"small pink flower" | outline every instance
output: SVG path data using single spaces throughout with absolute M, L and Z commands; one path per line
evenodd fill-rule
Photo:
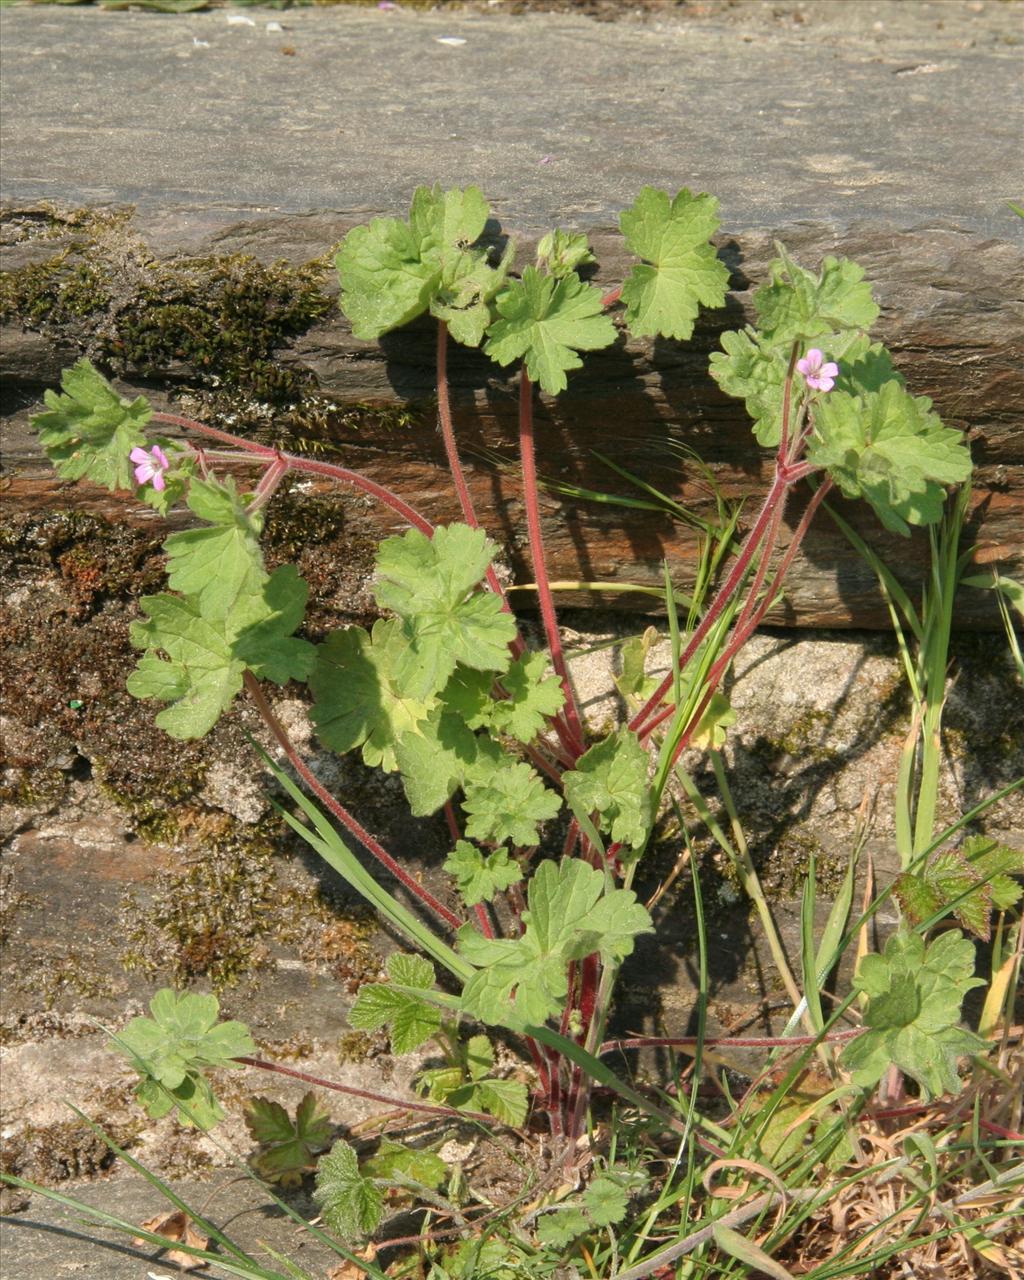
M 165 487 L 164 473 L 170 465 L 165 453 L 158 445 L 154 445 L 148 452 L 141 447 L 135 447 L 129 455 L 131 462 L 135 463 L 135 479 L 137 484 L 141 485 L 151 482 L 155 490 L 162 491 Z
M 827 392 L 833 388 L 835 380 L 839 372 L 838 365 L 834 362 L 823 362 L 823 354 L 821 350 L 813 348 L 808 351 L 806 356 L 798 361 L 796 365 L 797 369 L 804 377 L 809 388 Z

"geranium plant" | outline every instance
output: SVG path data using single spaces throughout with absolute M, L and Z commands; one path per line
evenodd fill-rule
M 690 745 L 716 751 L 733 721 L 720 687 L 735 658 L 777 599 L 809 526 L 831 490 L 868 502 L 886 528 L 899 534 L 940 520 L 948 486 L 967 482 L 972 464 L 961 433 L 943 425 L 928 399 L 914 395 L 870 331 L 879 311 L 859 265 L 829 256 L 814 270 L 795 263 L 781 246 L 753 300 L 756 323 L 724 335 L 709 371 L 724 391 L 745 401 L 757 440 L 774 457 L 771 481 L 736 551 L 678 639 L 670 674 L 653 681 L 635 653 L 630 716 L 620 727 L 596 737 L 579 706 L 559 630 L 540 521 L 534 414 L 538 391 L 557 396 L 588 353 L 612 345 L 620 331 L 687 342 L 700 308 L 723 305 L 729 277 L 710 240 L 719 224 L 712 196 L 644 189 L 619 224 L 636 263 L 621 285 L 604 292 L 579 274 L 594 259 L 584 234 L 554 230 L 519 272 L 513 244 L 499 257 L 483 237 L 491 212 L 479 189 L 419 188 L 407 219 L 379 218 L 350 232 L 336 253 L 342 303 L 356 337 L 370 342 L 428 312 L 436 320 L 438 421 L 463 519 L 444 526 L 359 472 L 315 458 L 280 451 L 120 396 L 86 359 L 67 371 L 34 423 L 59 475 L 134 492 L 162 512 L 184 501 L 196 524 L 166 539 L 168 591 L 144 599 L 130 638 L 141 654 L 127 688 L 156 705 L 156 723 L 181 740 L 205 735 L 243 691 L 261 713 L 282 756 L 266 763 L 297 808 L 282 809 L 292 828 L 372 902 L 422 955 L 395 957 L 387 980 L 363 987 L 351 1013 L 355 1027 L 387 1027 L 395 1053 L 438 1042 L 448 1064 L 422 1080 L 431 1107 L 525 1123 L 527 1089 L 494 1073 L 494 1049 L 479 1025 L 512 1034 L 532 1072 L 532 1098 L 567 1166 L 579 1157 L 592 1089 L 599 1082 L 676 1129 L 679 1123 L 600 1062 L 615 974 L 653 920 L 632 887 L 656 820 L 671 798 L 688 794 L 679 758 Z M 291 564 L 267 572 L 259 542 L 265 509 L 282 480 L 293 473 L 326 477 L 375 499 L 408 528 L 379 544 L 373 593 L 382 615 L 370 629 L 343 626 L 315 646 L 301 635 L 308 588 Z M 518 370 L 520 459 L 531 562 L 546 648 L 529 648 L 496 565 L 501 549 L 469 496 L 449 401 L 446 352 L 452 339 Z M 847 1053 L 855 1080 L 871 1084 L 887 1054 L 928 1085 L 953 1084 L 952 1057 L 981 1043 L 955 1029 L 959 1000 L 971 984 L 964 941 L 942 973 L 942 1058 L 924 1060 L 937 995 L 918 992 L 939 952 L 902 938 L 861 977 L 871 1031 Z M 444 814 L 450 834 L 445 900 L 421 884 L 316 777 L 275 713 L 269 685 L 306 684 L 320 744 L 400 777 L 413 815 Z M 381 1215 L 380 1172 L 360 1172 L 350 1148 L 334 1150 L 318 1197 L 328 1220 L 355 1233 L 372 1230 Z M 609 1174 L 545 1232 L 570 1241 L 625 1212 L 627 1191 Z M 311 1158 L 301 1119 L 266 1113 L 257 1136 L 287 1148 L 290 1170 Z M 378 885 L 347 849 L 353 840 L 403 886 L 418 912 Z M 175 1092 L 201 1078 L 185 1058 L 167 1075 L 163 1049 L 143 1071 Z M 810 498 L 779 551 L 788 499 L 810 483 Z M 138 1061 L 149 1043 L 141 1022 L 121 1038 Z M 255 480 L 240 488 L 222 467 L 250 463 Z M 434 1166 L 411 1174 L 423 1187 L 437 1186 Z M 906 996 L 892 1019 L 895 983 Z

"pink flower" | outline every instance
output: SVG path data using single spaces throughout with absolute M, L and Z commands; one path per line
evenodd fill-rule
M 798 361 L 796 365 L 797 370 L 804 376 L 808 387 L 824 392 L 831 391 L 839 371 L 838 366 L 835 362 L 823 362 L 823 354 L 821 350 L 813 348 L 808 351 L 806 356 Z
M 154 445 L 148 452 L 141 447 L 135 447 L 129 455 L 131 462 L 135 463 L 135 479 L 137 484 L 141 485 L 151 482 L 155 490 L 162 491 L 165 487 L 164 473 L 169 467 L 169 462 L 164 452 L 158 445 Z

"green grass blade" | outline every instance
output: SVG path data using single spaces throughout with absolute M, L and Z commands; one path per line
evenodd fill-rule
M 803 993 L 805 1002 L 815 1033 L 821 1033 L 824 1025 L 817 974 L 817 955 L 815 945 L 815 909 L 817 893 L 815 856 L 812 851 L 809 861 L 809 867 L 804 883 L 801 908 L 801 958 Z
M 266 754 L 261 751 L 264 761 L 278 782 L 308 817 L 316 829 L 314 833 L 280 805 L 275 805 L 285 820 L 340 875 L 396 928 L 412 942 L 463 982 L 473 975 L 474 969 L 370 875 L 343 842 L 326 816 Z

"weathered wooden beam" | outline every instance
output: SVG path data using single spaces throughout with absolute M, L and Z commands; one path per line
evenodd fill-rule
M 197 15 L 196 44 L 168 50 L 165 27 L 132 25 L 129 57 L 111 16 L 62 11 L 44 26 L 16 10 L 5 15 L 7 90 L 19 107 L 6 113 L 4 269 L 9 275 L 1 367 L 6 382 L 8 505 L 82 502 L 112 512 L 108 498 L 54 484 L 23 428 L 27 408 L 77 354 L 92 354 L 130 390 L 197 404 L 218 422 L 331 449 L 439 519 L 455 517 L 433 418 L 433 330 L 422 322 L 373 344 L 356 341 L 331 300 L 330 251 L 350 227 L 377 214 L 402 214 L 416 181 L 479 182 L 526 262 L 540 233 L 555 221 L 588 230 L 598 259 L 595 280 L 611 286 L 629 269 L 615 220 L 645 182 L 710 189 L 723 197 L 719 253 L 732 272 L 728 305 L 703 316 L 691 344 L 627 340 L 589 358 L 558 402 L 544 401 L 539 416 L 540 468 L 552 480 L 598 491 L 631 492 L 595 455 L 603 452 L 676 500 L 712 509 L 697 469 L 679 450 L 695 449 L 725 496 L 754 504 L 765 483 L 766 454 L 754 443 L 742 405 L 723 396 L 706 371 L 722 330 L 743 325 L 778 236 L 800 262 L 816 267 L 827 253 L 854 257 L 875 283 L 883 311 L 877 329 L 915 393 L 930 396 L 946 423 L 968 431 L 977 468 L 970 531 L 982 561 L 1019 575 L 1024 564 L 1024 328 L 1020 314 L 1021 224 L 1000 196 L 1014 161 L 1014 55 L 1001 14 L 974 28 L 965 11 L 939 29 L 899 5 L 884 8 L 884 39 L 858 6 L 810 5 L 799 29 L 750 6 L 726 18 L 602 26 L 552 14 L 540 25 L 478 14 L 290 13 L 292 60 L 265 33 Z M 684 588 L 698 547 L 693 533 L 666 515 L 556 497 L 545 501 L 545 533 L 556 578 L 656 583 L 665 557 Z M 476 352 L 452 353 L 454 411 L 482 520 L 507 546 L 513 572 L 528 579 L 514 466 L 516 421 L 513 380 Z M 794 565 L 776 623 L 884 627 L 888 619 L 870 572 L 822 517 Z M 843 509 L 908 587 L 917 590 L 927 558 L 927 539 L 885 536 L 870 513 Z M 40 48 L 58 59 L 72 50 L 90 73 L 69 85 L 38 74 Z M 990 598 L 967 591 L 957 612 L 959 625 L 988 626 L 997 620 Z M 200 87 L 258 75 L 263 95 L 215 100 Z M 302 96 L 295 110 L 272 120 L 259 104 L 293 95 L 300 64 Z M 378 531 L 360 502 L 350 502 L 353 535 Z M 958 86 L 971 91 L 971 121 L 946 109 Z M 225 274 L 245 304 L 225 311 Z M 466 42 L 457 55 L 437 38 L 455 33 Z M 246 257 L 271 269 L 254 283 Z

